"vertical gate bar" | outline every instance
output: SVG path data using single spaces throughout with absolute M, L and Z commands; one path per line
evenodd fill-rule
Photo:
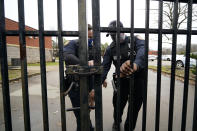
M 194 109 L 193 112 L 194 110 L 193 115 L 193 130 L 191 131 L 196 131 L 197 129 L 197 76 L 196 74 L 195 85 L 195 90 L 194 103 Z M 197 59 L 196 61 L 196 73 L 197 71 Z
M 0 0 L 0 32 L 0 56 L 1 72 L 2 84 L 2 88 L 3 102 L 4 114 L 5 130 L 8 131 L 12 131 L 12 124 L 11 113 L 10 98 L 9 83 L 8 74 L 8 70 L 7 53 L 6 41 L 5 28 L 5 19 L 4 4 L 4 0 Z
M 150 0 L 146 0 L 146 11 L 145 9 L 146 13 L 145 11 L 146 16 L 145 21 L 145 30 L 146 28 L 145 35 L 145 59 L 146 67 L 145 65 L 146 76 L 145 81 L 146 79 L 145 84 L 145 88 L 143 90 L 143 114 L 142 118 L 143 116 L 142 121 L 142 131 L 146 131 L 146 125 L 147 109 L 147 95 L 148 79 L 148 59 L 149 43 L 149 25 L 150 9 Z
M 43 119 L 44 131 L 48 131 L 49 129 L 48 112 L 48 107 L 47 92 L 47 88 L 46 71 L 45 54 L 45 46 L 44 33 L 43 35 L 44 29 L 44 24 L 43 7 L 43 0 L 38 0 L 38 13 L 39 21 L 38 19 L 39 27 L 39 37 L 40 53 L 40 63 L 41 77 L 41 81 L 42 101 L 43 115 Z
M 78 0 L 78 15 L 79 33 L 79 49 L 80 49 L 78 53 L 79 54 L 80 64 L 82 66 L 87 66 L 88 57 L 87 46 L 88 41 L 87 30 L 87 17 L 86 4 L 86 0 Z M 88 77 L 86 76 L 80 76 L 80 107 L 81 125 L 81 131 L 89 131 L 90 129 L 90 122 L 88 100 L 88 88 L 89 90 Z
M 156 102 L 156 111 L 155 126 L 155 131 L 159 131 L 160 117 L 160 101 L 161 97 L 160 99 L 161 95 L 161 67 L 162 63 L 161 59 L 162 55 L 162 30 L 163 14 L 163 0 L 160 0 L 159 3 L 159 22 L 158 26 L 159 30 L 158 35 L 158 59 L 157 66 L 158 64 L 157 68 L 158 66 L 157 71 L 157 87 Z
M 133 108 L 134 104 L 134 79 L 133 75 L 134 77 L 133 73 L 129 79 L 129 111 L 128 109 L 129 113 L 129 129 L 133 129 L 134 126 L 133 123 L 134 107 Z M 131 0 L 131 23 L 130 27 L 131 25 L 130 35 L 131 39 L 130 44 L 130 61 L 131 67 L 133 70 L 133 64 L 134 58 L 133 53 L 134 55 L 133 51 L 134 53 L 134 0 Z
M 63 46 L 62 29 L 62 0 L 58 0 L 57 3 L 57 9 L 58 25 L 58 39 L 59 55 L 59 69 L 60 85 L 60 96 L 61 112 L 61 121 L 62 131 L 66 131 L 67 130 L 66 127 L 66 115 L 65 110 L 66 112 L 65 108 L 66 104 L 65 106 L 65 96 L 63 92 L 64 92 L 64 86 L 65 88 L 64 81 L 64 71 L 63 54 Z
M 95 51 L 95 56 L 94 63 L 95 61 L 95 66 L 100 66 L 101 64 L 101 52 L 100 31 L 100 0 L 92 0 L 92 9 L 93 31 L 93 39 Z M 103 131 L 103 113 L 102 98 L 102 94 L 101 79 L 101 75 L 96 74 L 95 77 L 95 110 L 96 126 L 96 130 L 101 131 Z
M 21 72 L 22 86 L 23 102 L 24 117 L 25 131 L 29 131 L 31 130 L 30 119 L 30 113 L 29 100 L 28 83 L 27 65 L 26 48 L 25 31 L 25 26 L 24 9 L 24 0 L 18 0 L 18 6 L 19 22 L 19 36 L 20 48 L 20 52 L 21 68 Z
M 193 0 L 188 0 L 188 12 L 187 29 L 187 35 L 186 52 L 185 69 L 184 80 L 184 84 L 183 101 L 182 112 L 182 116 L 181 131 L 185 131 L 186 125 L 187 109 L 188 93 L 189 78 L 190 62 L 190 56 L 191 40 L 191 35 L 192 19 L 192 6 Z
M 117 118 L 118 131 L 120 131 L 120 118 L 121 120 L 120 116 L 121 118 L 120 113 L 120 96 L 121 98 L 120 94 L 121 96 L 120 91 L 120 0 L 117 0 L 117 17 L 116 28 L 117 26 L 116 31 L 116 45 L 117 61 L 117 66 L 116 70 L 118 79 L 117 80 L 117 107 L 116 105 L 117 111 L 117 116 L 116 120 Z
M 178 0 L 175 0 L 174 3 L 173 21 L 173 32 L 172 47 L 172 54 L 171 69 L 171 75 L 170 88 L 170 92 L 169 107 L 169 114 L 168 127 L 168 131 L 172 131 L 173 123 L 173 117 L 174 101 L 174 97 L 175 81 L 175 76 L 176 60 L 176 52 L 177 36 L 177 30 L 178 14 L 177 16 L 178 12 Z

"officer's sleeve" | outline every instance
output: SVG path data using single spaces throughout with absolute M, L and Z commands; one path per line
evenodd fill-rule
M 145 68 L 145 46 L 144 48 L 145 44 L 145 41 L 142 39 L 140 39 L 136 37 L 135 39 L 136 49 L 136 57 L 134 61 L 134 63 L 136 63 L 137 64 L 139 69 Z
M 111 51 L 109 46 L 108 46 L 104 55 L 102 64 L 103 68 L 102 80 L 102 84 L 106 78 L 111 66 L 112 60 Z
M 79 64 L 79 59 L 76 54 L 77 54 L 77 47 L 78 49 L 77 44 L 75 41 L 71 41 L 66 45 L 64 46 L 63 50 L 63 54 L 64 60 L 67 66 L 68 65 L 74 65 Z
M 64 54 L 64 58 L 66 65 L 74 65 L 79 64 L 79 58 L 72 54 L 67 54 L 69 53 L 64 52 L 63 56 Z

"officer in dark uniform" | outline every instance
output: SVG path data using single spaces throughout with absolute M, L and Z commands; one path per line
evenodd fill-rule
M 63 51 L 64 58 L 66 66 L 67 65 L 75 65 L 79 64 L 79 54 L 78 56 L 79 41 L 77 40 L 70 40 L 69 43 L 64 46 Z M 77 82 L 77 83 L 74 84 L 68 95 L 69 95 L 71 102 L 73 107 L 80 107 L 80 90 L 78 82 L 80 81 L 76 80 L 78 78 L 73 78 L 72 76 L 73 81 Z M 89 23 L 88 25 L 88 47 L 89 52 L 92 52 L 93 43 L 92 36 L 92 27 Z M 80 116 L 80 110 L 75 110 L 74 113 L 76 118 L 77 126 L 77 131 L 80 131 L 81 127 Z M 90 82 L 90 91 L 89 96 L 91 97 L 90 99 L 92 100 L 94 96 L 94 92 L 92 80 L 94 78 L 90 77 L 91 80 L 89 80 Z M 89 66 L 93 66 L 94 64 L 93 57 L 92 53 L 89 53 L 89 59 L 88 64 Z M 94 131 L 94 128 L 93 128 L 90 120 L 90 131 Z
M 135 127 L 139 110 L 140 110 L 142 103 L 142 90 L 144 87 L 145 69 L 144 71 L 145 65 L 145 60 L 144 51 L 145 53 L 144 44 L 145 44 L 144 40 L 143 40 L 137 36 L 134 37 L 134 50 L 135 52 L 133 53 L 134 57 L 133 65 L 133 69 L 130 68 L 129 51 L 130 45 L 131 45 L 130 41 L 130 37 L 126 36 L 124 33 L 120 33 L 120 66 L 121 64 L 120 71 L 120 117 L 122 117 L 123 111 L 129 97 L 129 88 L 130 90 L 129 83 L 129 76 L 130 74 L 134 74 L 134 87 L 130 87 L 135 89 L 134 90 L 134 110 L 132 118 L 133 118 L 133 125 L 134 125 L 133 129 L 129 129 L 129 116 L 127 111 L 127 118 L 124 127 L 125 131 L 133 131 Z M 103 58 L 103 62 L 102 64 L 104 69 L 102 77 L 102 81 L 104 86 L 106 86 L 106 84 L 105 80 L 109 70 L 111 66 L 112 60 L 114 65 L 117 69 L 117 63 L 116 42 L 116 33 L 110 33 L 106 35 L 108 36 L 110 35 L 113 41 L 107 48 Z M 117 111 L 116 107 L 117 103 L 117 93 L 118 92 L 114 91 L 113 96 L 113 100 L 114 112 L 113 116 L 114 118 L 114 122 L 112 127 L 114 131 L 118 130 L 117 129 L 117 124 L 118 124 L 116 119 L 117 117 Z M 109 25 L 109 27 L 116 27 L 116 21 L 112 21 Z M 120 21 L 120 27 L 123 27 L 123 25 Z M 115 77 L 112 78 L 116 78 L 116 75 Z M 121 118 L 120 123 L 122 120 Z

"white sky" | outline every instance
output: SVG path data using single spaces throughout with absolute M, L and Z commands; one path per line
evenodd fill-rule
M 78 0 L 62 0 L 62 6 L 63 30 L 66 31 L 77 31 L 78 29 Z M 45 30 L 57 30 L 57 1 L 55 0 L 44 0 L 44 24 Z M 102 27 L 107 27 L 110 21 L 115 20 L 117 16 L 116 15 L 117 11 L 116 10 L 116 0 L 100 0 L 100 23 Z M 25 0 L 25 24 L 34 28 L 38 29 L 38 17 L 37 0 Z M 135 3 L 135 12 L 134 17 L 135 15 L 134 24 L 135 28 L 144 28 L 145 26 L 145 0 L 136 0 Z M 5 0 L 5 16 L 13 20 L 18 21 L 18 0 Z M 120 19 L 124 25 L 124 27 L 130 27 L 130 0 L 122 0 L 120 4 Z M 157 13 L 154 9 L 158 9 L 158 2 L 152 1 L 151 0 L 150 9 L 151 7 L 150 16 L 150 28 L 158 28 L 157 21 L 156 21 L 158 17 Z M 91 0 L 87 0 L 87 17 L 88 23 L 92 23 L 92 17 Z M 157 35 L 150 35 L 150 49 L 158 50 L 157 49 L 157 41 L 154 40 L 157 39 Z M 106 33 L 102 33 L 101 36 L 101 43 L 105 43 L 106 42 L 110 43 L 111 41 L 110 37 L 105 37 Z M 172 47 L 168 44 L 164 44 L 164 47 Z M 186 41 L 186 39 L 181 37 L 181 41 Z M 141 34 L 142 37 L 144 37 L 144 34 Z M 74 39 L 72 38 L 66 38 L 69 39 Z

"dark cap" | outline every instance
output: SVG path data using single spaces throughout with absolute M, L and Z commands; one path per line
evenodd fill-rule
M 89 23 L 88 26 L 88 30 L 92 30 L 92 27 Z
M 113 22 L 112 20 L 108 26 L 109 27 L 116 27 L 116 25 L 117 21 L 115 20 L 113 20 Z M 120 27 L 123 27 L 123 25 L 121 21 L 120 22 Z M 107 33 L 109 34 L 106 34 L 106 38 L 107 37 L 111 34 Z

